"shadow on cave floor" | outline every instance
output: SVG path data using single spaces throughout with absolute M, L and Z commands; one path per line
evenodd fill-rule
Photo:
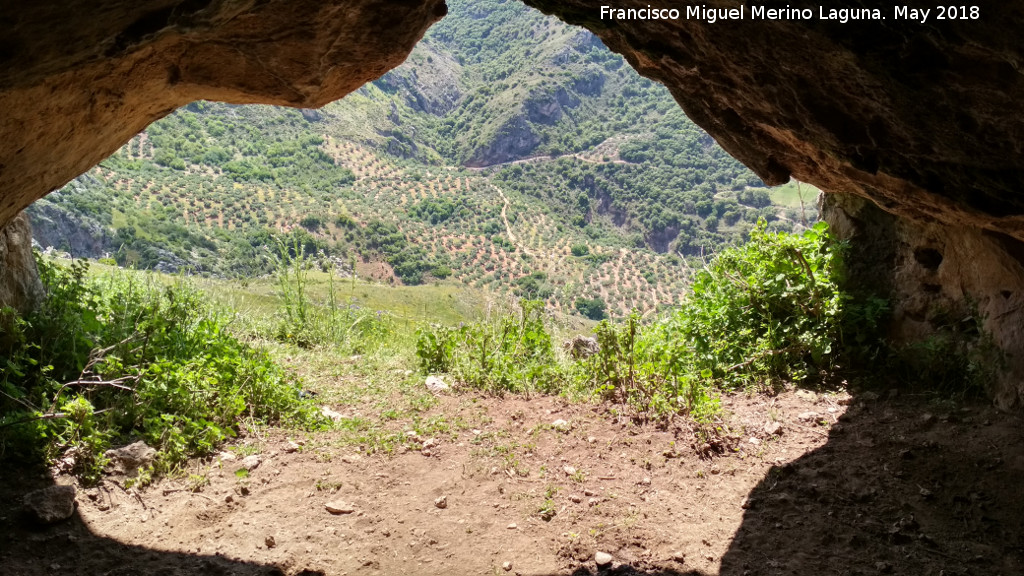
M 985 401 L 958 403 L 938 399 L 932 394 L 903 394 L 895 390 L 880 396 L 870 392 L 855 396 L 848 411 L 829 432 L 827 444 L 787 464 L 774 467 L 752 491 L 741 523 L 717 571 L 675 570 L 663 563 L 623 565 L 610 570 L 580 568 L 573 576 L 613 574 L 654 576 L 851 575 L 897 574 L 947 576 L 1024 574 L 1024 490 L 1020 487 L 1024 471 L 1024 421 L 1019 414 L 999 413 Z
M 7 576 L 28 576 L 60 574 L 77 574 L 94 576 L 171 576 L 199 574 L 218 576 L 284 576 L 285 572 L 276 566 L 233 560 L 217 555 L 160 551 L 126 544 L 94 534 L 76 511 L 70 520 L 46 527 L 34 526 L 23 517 L 18 507 L 22 495 L 53 484 L 43 468 L 33 471 L 20 470 L 13 476 L 8 469 L 0 480 L 0 547 L 0 574 Z M 322 572 L 307 571 L 298 573 L 304 576 L 323 576 Z
M 783 466 L 775 466 L 749 495 L 749 507 L 721 565 L 721 575 L 843 574 L 986 575 L 1024 573 L 1024 495 L 1020 483 L 1024 473 L 1023 428 L 1020 415 L 1000 413 L 984 402 L 961 404 L 938 400 L 932 395 L 901 394 L 894 390 L 880 398 L 871 392 L 855 396 L 849 409 L 830 430 L 827 444 Z
M 1024 491 L 1019 488 L 1024 472 L 1024 420 L 1017 414 L 999 413 L 984 402 L 962 404 L 938 400 L 932 395 L 855 393 L 847 410 L 829 430 L 815 429 L 820 441 L 800 449 L 796 431 L 809 429 L 790 413 L 785 422 L 783 444 L 800 455 L 757 475 L 743 511 L 734 502 L 715 504 L 739 511 L 735 528 L 714 537 L 698 519 L 658 516 L 659 490 L 671 490 L 667 476 L 655 466 L 649 501 L 638 505 L 659 519 L 657 528 L 679 536 L 647 555 L 641 553 L 652 540 L 643 523 L 598 544 L 617 558 L 630 561 L 604 570 L 595 569 L 592 549 L 576 560 L 559 561 L 562 570 L 537 572 L 521 561 L 511 574 L 679 576 L 744 575 L 856 575 L 895 574 L 947 576 L 1024 574 Z M 76 513 L 72 521 L 36 531 L 25 526 L 9 511 L 23 493 L 48 483 L 40 473 L 0 477 L 0 531 L 0 574 L 37 575 L 59 573 L 113 575 L 183 574 L 296 575 L 307 565 L 325 571 L 304 574 L 336 573 L 309 563 L 301 554 L 286 566 L 240 561 L 204 553 L 205 539 L 154 545 L 158 548 L 180 548 L 181 552 L 166 552 L 125 544 L 94 534 Z M 453 557 L 455 569 L 429 565 L 413 566 L 382 562 L 380 567 L 357 568 L 358 573 L 458 573 L 458 565 L 469 566 Z M 684 558 L 669 558 L 668 549 L 700 550 L 702 538 L 722 542 L 718 558 L 690 553 Z M 539 540 L 535 550 L 517 552 L 548 558 L 559 554 L 557 534 Z M 688 457 L 665 462 L 691 478 L 696 467 L 711 463 Z M 715 501 L 721 494 L 697 491 L 684 495 L 691 510 Z M 736 455 L 715 459 L 723 467 L 746 462 Z M 400 460 L 372 464 L 398 473 Z M 240 547 L 229 552 L 232 558 L 249 557 Z M 138 522 L 125 530 L 144 531 L 148 525 Z M 390 495 L 380 506 L 401 506 Z M 422 461 L 422 456 L 409 456 L 405 463 Z M 452 539 L 466 540 L 465 529 Z

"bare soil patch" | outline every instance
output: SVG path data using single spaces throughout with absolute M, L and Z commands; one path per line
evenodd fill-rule
M 396 431 L 408 433 L 390 456 L 339 431 L 298 437 L 278 429 L 244 438 L 235 450 L 193 465 L 190 477 L 163 480 L 138 492 L 107 482 L 95 489 L 79 489 L 76 517 L 50 528 L 29 528 L 15 510 L 24 492 L 54 482 L 46 474 L 5 472 L 0 487 L 0 565 L 4 574 L 530 574 L 933 574 L 1021 574 L 1024 567 L 1024 499 L 1018 485 L 1024 469 L 1021 417 L 978 404 L 958 404 L 908 394 L 826 394 L 790 390 L 775 397 L 736 395 L 725 398 L 726 424 L 719 439 L 703 440 L 685 423 L 661 427 L 619 419 L 606 405 L 572 404 L 556 398 L 488 398 L 465 394 L 447 395 L 415 420 L 428 434 L 416 434 L 406 422 L 396 421 Z M 375 410 L 368 405 L 337 407 L 352 423 Z M 247 473 L 237 473 L 248 454 L 258 454 L 259 464 Z M 596 566 L 596 552 L 611 554 L 611 565 Z

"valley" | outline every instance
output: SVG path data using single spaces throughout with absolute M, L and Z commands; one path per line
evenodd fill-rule
M 282 245 L 299 246 L 323 269 L 391 284 L 449 283 L 510 298 L 541 298 L 556 315 L 580 314 L 577 301 L 600 301 L 603 311 L 592 315 L 622 317 L 634 309 L 646 314 L 677 303 L 687 284 L 689 271 L 722 247 L 743 241 L 755 221 L 765 218 L 775 230 L 803 229 L 816 222 L 815 191 L 806 186 L 804 208 L 781 199 L 686 118 L 664 88 L 640 77 L 589 33 L 560 24 L 518 4 L 452 2 L 451 15 L 429 32 L 404 65 L 342 100 L 315 111 L 195 102 L 148 128 L 91 171 L 29 209 L 38 243 L 79 257 L 111 259 L 121 266 L 220 278 L 254 278 L 269 275 Z

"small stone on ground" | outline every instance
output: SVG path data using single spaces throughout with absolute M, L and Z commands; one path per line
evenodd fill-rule
M 337 422 L 343 419 L 343 415 L 327 407 L 322 407 L 321 412 L 324 416 L 335 422 Z
M 76 492 L 75 487 L 68 485 L 56 485 L 28 493 L 24 497 L 23 503 L 26 511 L 32 520 L 44 524 L 52 524 L 69 518 L 74 514 Z
M 338 515 L 345 514 L 350 514 L 356 511 L 353 505 L 337 502 L 328 502 L 325 506 L 326 510 L 332 514 Z
M 449 389 L 451 387 L 439 376 L 430 376 L 426 378 L 425 385 L 428 390 L 429 391 L 434 394 L 439 394 Z
M 242 460 L 241 464 L 244 469 L 250 472 L 257 468 L 261 464 L 263 460 L 261 456 L 255 454 L 247 456 Z

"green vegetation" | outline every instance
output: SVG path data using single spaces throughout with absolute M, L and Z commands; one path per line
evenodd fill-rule
M 243 343 L 228 331 L 229 318 L 210 309 L 199 292 L 180 280 L 167 284 L 137 273 L 117 272 L 88 279 L 86 263 L 77 260 L 68 268 L 41 258 L 38 263 L 47 291 L 46 301 L 36 312 L 22 319 L 10 309 L 3 311 L 5 363 L 0 372 L 0 457 L 28 459 L 71 459 L 76 472 L 88 481 L 96 479 L 106 462 L 104 451 L 113 443 L 140 438 L 159 450 L 153 472 L 169 472 L 190 456 L 210 453 L 223 441 L 237 434 L 243 421 L 316 425 L 316 413 L 299 399 L 299 382 L 278 367 L 266 353 Z
M 799 235 L 768 231 L 763 221 L 752 231 L 749 243 L 723 251 L 695 276 L 691 292 L 679 307 L 646 326 L 635 312 L 623 322 L 603 321 L 595 328 L 599 351 L 582 360 L 557 359 L 550 351 L 550 338 L 535 303 L 525 303 L 520 317 L 507 316 L 498 321 L 454 328 L 434 327 L 421 331 L 417 352 L 424 372 L 447 372 L 470 387 L 488 390 L 516 390 L 587 389 L 649 415 L 689 414 L 701 421 L 709 421 L 718 412 L 716 396 L 720 390 L 770 386 L 776 382 L 801 382 L 832 372 L 840 358 L 857 358 L 879 348 L 879 328 L 887 312 L 885 303 L 874 299 L 856 299 L 841 288 L 843 245 L 829 235 L 823 223 Z
M 433 263 L 428 253 L 422 247 L 411 244 L 399 230 L 395 224 L 376 220 L 370 222 L 366 227 L 367 245 L 370 249 L 378 251 L 402 281 L 407 284 L 414 285 L 422 283 L 426 272 L 441 267 Z
M 710 374 L 713 379 L 727 385 L 744 384 L 767 378 L 801 381 L 820 370 L 830 369 L 844 342 L 843 319 L 849 305 L 849 297 L 840 290 L 841 245 L 826 233 L 826 224 L 820 223 L 801 235 L 767 232 L 763 224 L 752 231 L 750 241 L 742 246 L 722 252 L 704 269 L 694 276 L 690 294 L 680 308 L 655 328 L 664 343 L 654 351 L 654 356 L 669 358 L 677 374 Z
M 240 286 L 238 282 L 205 281 L 205 294 L 178 278 L 115 270 L 89 276 L 81 261 L 65 267 L 43 258 L 40 263 L 49 292 L 45 306 L 25 319 L 5 310 L 4 350 L 8 359 L 0 374 L 0 458 L 71 462 L 85 481 L 99 477 L 107 447 L 141 438 L 160 451 L 155 466 L 143 476 L 174 471 L 189 455 L 208 454 L 242 430 L 277 423 L 299 428 L 331 425 L 337 433 L 330 442 L 388 455 L 403 447 L 421 449 L 422 438 L 447 434 L 453 439 L 471 424 L 425 413 L 439 401 L 423 387 L 424 375 L 441 375 L 458 392 L 468 390 L 491 394 L 564 394 L 577 401 L 609 402 L 617 413 L 658 420 L 681 416 L 693 420 L 701 434 L 714 435 L 720 422 L 719 396 L 736 390 L 754 392 L 792 384 L 817 387 L 837 374 L 855 378 L 857 365 L 883 365 L 902 379 L 937 378 L 958 394 L 992 374 L 978 355 L 939 336 L 905 350 L 890 349 L 880 335 L 889 310 L 885 301 L 848 292 L 843 283 L 844 244 L 831 237 L 822 223 L 800 234 L 774 232 L 759 222 L 747 243 L 722 251 L 693 275 L 692 290 L 676 306 L 643 318 L 637 311 L 622 319 L 604 319 L 593 326 L 597 346 L 575 355 L 554 344 L 572 334 L 542 300 L 521 299 L 514 311 L 498 312 L 480 302 L 476 310 L 454 313 L 466 295 L 437 286 L 391 288 L 337 280 L 296 244 L 279 244 L 274 278 Z M 380 413 L 340 416 L 328 424 L 302 395 L 297 371 L 327 405 L 371 407 Z M 389 294 L 374 297 L 397 302 L 394 313 L 355 303 L 369 289 Z M 543 289 L 548 278 L 537 273 L 519 279 L 524 293 Z M 528 476 L 510 447 L 504 454 L 506 471 Z M 399 304 L 397 295 L 428 292 L 427 300 Z M 343 377 L 360 385 L 337 391 L 328 384 Z M 240 312 L 213 314 L 207 300 Z M 984 335 L 975 329 L 978 352 L 984 352 Z
M 275 278 L 275 283 L 280 304 L 272 336 L 280 342 L 293 344 L 305 348 L 328 344 L 338 353 L 361 353 L 368 348 L 379 346 L 392 334 L 392 320 L 391 315 L 365 308 L 354 303 L 342 304 L 340 295 L 341 287 L 335 280 L 333 272 L 329 273 L 326 297 L 320 303 L 314 300 L 309 288 L 309 276 L 313 262 L 295 245 L 289 247 L 282 243 Z
M 508 166 L 496 173 L 495 178 L 504 188 L 537 198 L 558 210 L 576 226 L 584 229 L 590 238 L 693 256 L 741 241 L 757 219 L 765 219 L 775 229 L 792 231 L 793 220 L 780 220 L 778 212 L 759 180 L 718 147 L 676 107 L 664 109 L 650 126 L 656 128 L 653 135 L 640 134 L 621 136 L 617 149 L 619 161 L 607 162 L 573 156 L 550 162 Z
M 603 320 L 607 316 L 606 311 L 606 304 L 601 298 L 578 298 L 575 303 L 576 310 L 583 316 L 592 320 Z
M 556 361 L 550 335 L 544 324 L 543 302 L 531 300 L 520 300 L 520 313 L 506 315 L 494 322 L 477 322 L 454 327 L 433 326 L 418 331 L 417 352 L 421 369 L 427 373 L 451 373 L 455 378 L 471 387 L 493 393 L 510 392 L 557 392 L 564 379 L 561 366 Z

